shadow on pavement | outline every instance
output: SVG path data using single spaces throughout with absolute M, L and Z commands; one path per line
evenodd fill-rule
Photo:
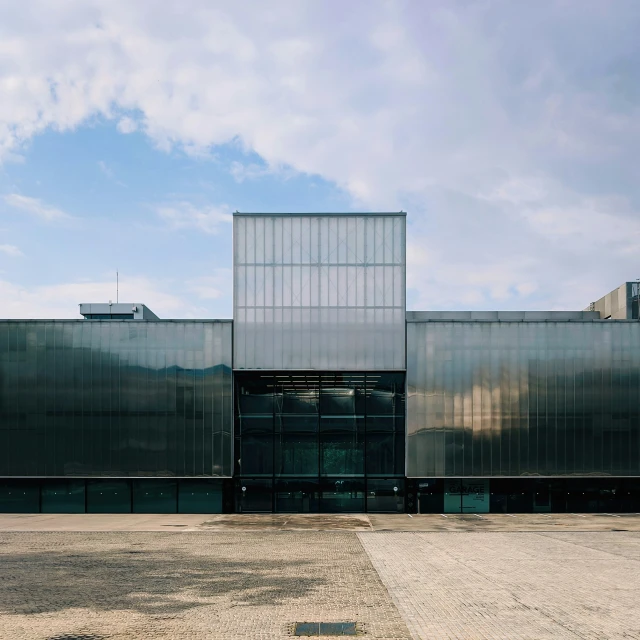
M 135 543 L 124 539 L 120 548 L 83 550 L 81 545 L 65 545 L 65 550 L 40 549 L 19 553 L 2 553 L 6 541 L 0 541 L 0 563 L 2 567 L 2 587 L 0 591 L 0 614 L 23 614 L 46 613 L 64 609 L 85 607 L 104 610 L 133 610 L 148 614 L 170 615 L 205 604 L 210 605 L 212 598 L 223 596 L 246 606 L 272 605 L 289 599 L 302 598 L 325 582 L 299 560 L 289 563 L 282 559 L 240 560 L 185 552 L 178 547 L 156 549 L 150 544 Z M 217 542 L 215 546 L 219 548 L 228 543 Z M 20 534 L 3 534 L 16 537 Z

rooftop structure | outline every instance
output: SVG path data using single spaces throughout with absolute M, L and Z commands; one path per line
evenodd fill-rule
M 79 308 L 80 313 L 85 319 L 92 320 L 160 320 L 146 305 L 139 303 L 112 303 L 111 301 L 107 303 L 80 303 Z
M 594 311 L 599 313 L 602 319 L 611 320 L 624 320 L 639 319 L 640 282 L 626 282 L 596 301 L 591 303 L 585 311 Z

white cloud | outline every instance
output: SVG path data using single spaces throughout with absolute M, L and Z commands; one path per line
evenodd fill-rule
M 238 183 L 242 183 L 247 179 L 251 180 L 269 175 L 273 172 L 268 167 L 264 167 L 254 163 L 244 164 L 237 161 L 232 161 L 230 168 L 230 173 Z
M 107 178 L 112 179 L 114 178 L 114 174 L 113 170 L 103 161 L 102 160 L 98 161 L 98 166 L 100 170 Z
M 20 257 L 24 255 L 20 249 L 14 245 L 6 244 L 0 244 L 0 253 L 3 253 L 8 256 L 13 257 Z
M 242 183 L 246 180 L 253 180 L 269 176 L 277 176 L 282 179 L 288 179 L 298 174 L 294 170 L 289 167 L 281 166 L 265 166 L 255 163 L 242 163 L 234 160 L 230 165 L 229 171 L 237 183 Z
M 524 297 L 533 295 L 538 289 L 535 279 L 535 262 L 527 258 L 521 260 L 502 257 L 483 264 L 476 263 L 474 257 L 458 254 L 452 262 L 444 249 L 425 251 L 425 238 L 409 238 L 407 245 L 407 287 L 417 293 L 409 307 L 416 309 L 429 309 L 448 310 L 464 308 L 479 308 L 490 309 L 510 307 L 517 308 Z M 446 269 L 441 268 L 444 263 Z
M 605 199 L 596 199 L 586 198 L 573 206 L 545 206 L 538 208 L 524 208 L 523 215 L 532 229 L 537 233 L 553 242 L 561 243 L 566 251 L 574 246 L 577 251 L 582 246 L 586 251 L 590 250 L 589 238 L 598 238 L 602 250 L 606 247 L 611 255 L 623 254 L 640 255 L 640 211 L 630 213 L 632 215 L 621 214 L 615 201 L 609 202 Z
M 640 139 L 640 58 L 637 47 L 640 17 L 634 0 L 621 0 L 614 5 L 593 0 L 534 3 L 408 3 L 366 2 L 337 3 L 255 2 L 251 7 L 194 0 L 186 11 L 179 0 L 166 0 L 160 13 L 154 2 L 68 0 L 63 6 L 40 0 L 27 12 L 9 3 L 0 15 L 0 157 L 16 154 L 37 134 L 47 129 L 69 130 L 99 115 L 116 120 L 119 132 L 142 131 L 160 149 L 179 147 L 194 155 L 208 155 L 212 146 L 233 141 L 261 156 L 265 164 L 233 165 L 230 172 L 239 181 L 262 176 L 273 167 L 287 167 L 334 182 L 364 208 L 409 210 L 411 239 L 420 238 L 422 252 L 433 257 L 426 271 L 412 256 L 409 266 L 416 299 L 426 306 L 453 304 L 580 304 L 573 286 L 577 272 L 597 293 L 635 275 L 633 213 L 601 207 L 593 202 L 624 197 L 631 212 L 640 211 L 636 155 Z M 173 227 L 216 233 L 227 215 L 219 208 L 199 208 L 183 202 L 160 206 L 157 212 Z M 633 240 L 619 240 L 628 228 Z M 23 202 L 23 210 L 41 210 Z
M 100 170 L 103 175 L 109 180 L 122 187 L 128 187 L 125 183 L 118 179 L 115 172 L 113 168 L 104 161 L 100 159 L 97 163 Z
M 217 234 L 220 229 L 220 224 L 232 223 L 232 216 L 228 211 L 221 207 L 209 206 L 197 207 L 190 203 L 184 201 L 156 206 L 155 211 L 171 228 L 178 229 L 196 229 L 209 234 Z
M 198 296 L 198 298 L 206 300 L 219 300 L 223 298 L 230 298 L 232 294 L 232 270 L 225 268 L 213 269 L 212 275 L 204 276 L 190 280 L 185 283 L 187 290 Z
M 120 118 L 117 124 L 117 129 L 120 133 L 127 134 L 135 132 L 138 128 L 137 122 L 131 118 L 127 116 Z
M 18 318 L 80 318 L 78 304 L 85 302 L 105 302 L 116 299 L 115 281 L 108 279 L 83 282 L 72 282 L 33 287 L 28 287 L 0 279 L 0 297 L 3 301 L 2 318 Z M 175 287 L 175 283 L 158 282 L 143 276 L 132 276 L 121 279 L 119 288 L 120 292 L 119 299 L 126 302 L 137 302 L 145 304 L 161 317 L 169 318 L 176 317 L 187 317 L 193 309 L 192 305 L 181 296 L 167 290 L 168 286 Z
M 59 209 L 44 203 L 39 199 L 14 193 L 3 196 L 3 198 L 6 203 L 13 208 L 26 212 L 46 221 L 51 222 L 70 219 L 71 216 Z

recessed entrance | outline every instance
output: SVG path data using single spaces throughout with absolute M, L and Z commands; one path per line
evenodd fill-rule
M 237 512 L 327 513 L 404 512 L 405 388 L 405 372 L 359 372 L 349 373 L 287 372 L 235 372 L 235 451 L 236 507 Z

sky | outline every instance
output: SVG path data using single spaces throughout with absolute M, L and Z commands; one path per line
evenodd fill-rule
M 232 316 L 231 212 L 407 211 L 407 305 L 418 310 L 580 310 L 623 282 L 640 279 L 640 4 L 637 0 L 453 1 L 283 1 L 230 3 L 207 0 L 0 1 L 0 318 L 77 318 L 79 303 L 115 300 L 118 271 L 120 301 L 145 303 L 162 318 L 227 318 Z

